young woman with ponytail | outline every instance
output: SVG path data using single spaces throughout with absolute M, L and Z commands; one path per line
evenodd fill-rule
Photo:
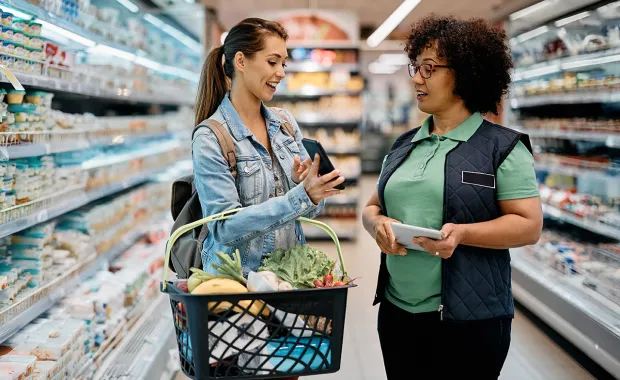
M 192 150 L 195 181 L 204 217 L 242 207 L 244 208 L 230 219 L 209 223 L 210 233 L 205 241 L 202 253 L 203 268 L 213 271 L 212 263 L 218 262 L 216 252 L 233 253 L 237 248 L 240 252 L 243 272 L 257 271 L 264 257 L 277 248 L 287 249 L 297 244 L 305 244 L 305 238 L 298 217 L 314 218 L 321 212 L 325 199 L 342 191 L 333 188 L 345 181 L 338 170 L 323 176 L 318 175 L 319 158 L 311 160 L 301 142 L 303 137 L 296 120 L 286 111 L 269 108 L 263 104 L 272 99 L 277 86 L 284 77 L 287 58 L 287 34 L 279 23 L 251 17 L 242 21 L 230 30 L 223 45 L 211 51 L 202 70 L 196 107 L 196 126 L 208 118 L 217 121 L 228 130 L 236 146 L 237 176 L 233 176 L 215 135 L 209 128 L 198 128 L 193 137 Z M 288 122 L 294 131 L 294 136 L 289 135 L 283 126 Z

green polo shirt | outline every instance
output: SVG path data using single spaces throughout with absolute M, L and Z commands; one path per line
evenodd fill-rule
M 443 215 L 444 169 L 446 156 L 459 142 L 468 140 L 484 121 L 479 113 L 475 113 L 456 128 L 443 136 L 428 133 L 433 117 L 428 118 L 412 140 L 418 143 L 410 155 L 392 175 L 386 185 L 384 193 L 385 204 L 390 217 L 407 224 L 438 230 L 442 228 Z M 390 280 L 386 290 L 386 299 L 401 308 L 412 313 L 429 312 L 439 310 L 442 274 L 441 269 L 441 259 L 422 251 L 409 250 L 406 256 L 387 255 L 387 267 L 390 274 Z M 520 141 L 497 170 L 496 177 L 496 187 L 498 200 L 506 200 L 537 197 L 539 193 L 535 175 L 533 157 L 524 145 Z

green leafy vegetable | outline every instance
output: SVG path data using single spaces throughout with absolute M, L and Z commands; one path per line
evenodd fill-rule
M 314 280 L 323 278 L 333 268 L 335 261 L 331 259 L 323 252 L 308 245 L 298 245 L 286 250 L 278 249 L 266 256 L 259 271 L 272 271 L 282 280 L 289 282 L 295 288 L 314 288 Z

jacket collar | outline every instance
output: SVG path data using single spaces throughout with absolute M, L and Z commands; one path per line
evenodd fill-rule
M 233 136 L 238 141 L 250 137 L 252 134 L 242 121 L 238 113 L 233 106 L 229 96 L 230 92 L 228 91 L 220 104 L 219 109 Z M 267 123 L 269 133 L 271 134 L 275 131 L 280 128 L 281 125 L 285 123 L 284 119 L 276 112 L 271 109 L 261 102 L 261 112 Z

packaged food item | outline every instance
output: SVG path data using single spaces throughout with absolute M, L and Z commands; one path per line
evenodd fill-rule
M 4 40 L 3 45 L 4 48 L 6 53 L 9 54 L 15 54 L 15 43 L 14 41 Z
M 24 45 L 25 43 L 25 35 L 23 31 L 19 31 L 15 30 L 13 32 L 13 41 L 18 44 Z
M 13 21 L 13 14 L 8 12 L 2 12 L 1 17 L 2 25 L 8 27 L 12 27 Z
M 28 375 L 26 375 L 28 368 L 26 365 L 18 363 L 0 363 L 0 379 L 7 380 L 19 380 L 26 379 Z
M 5 202 L 8 208 L 14 207 L 16 204 L 16 192 L 13 190 L 9 190 L 11 191 L 7 191 L 6 194 Z
M 13 190 L 14 180 L 14 178 L 12 177 L 7 177 L 5 176 L 2 183 L 2 190 L 7 191 Z
M 15 47 L 14 52 L 13 54 L 19 57 L 27 58 L 27 56 L 29 53 L 28 51 L 23 44 L 23 42 L 17 42 L 17 40 L 14 44 Z
M 29 42 L 29 46 L 33 48 L 40 49 L 42 49 L 43 44 L 43 40 L 39 37 L 34 36 L 30 38 Z
M 42 91 L 34 91 L 32 92 L 28 92 L 25 97 L 26 101 L 27 102 L 31 104 L 40 105 L 47 93 Z
M 40 36 L 41 34 L 42 28 L 42 24 L 39 23 L 35 21 L 30 21 L 28 25 L 28 29 L 27 32 L 32 36 Z
M 8 91 L 7 100 L 8 104 L 21 104 L 23 101 L 26 91 L 24 90 L 20 90 L 12 89 Z
M 13 29 L 9 26 L 5 26 L 3 25 L 1 29 L 2 31 L 2 37 L 5 41 L 9 42 L 13 42 L 14 34 L 14 33 Z
M 12 22 L 12 28 L 17 31 L 23 32 L 27 32 L 28 24 L 28 20 L 22 19 L 13 19 Z
M 0 367 L 5 363 L 9 364 L 14 363 L 20 364 L 26 366 L 26 371 L 24 375 L 25 377 L 31 376 L 34 372 L 37 357 L 33 356 L 29 356 L 11 355 L 9 354 L 7 355 L 0 356 Z
M 61 368 L 57 361 L 49 360 L 44 361 L 37 361 L 35 367 L 34 374 L 38 380 L 50 380 L 54 378 L 59 372 Z

